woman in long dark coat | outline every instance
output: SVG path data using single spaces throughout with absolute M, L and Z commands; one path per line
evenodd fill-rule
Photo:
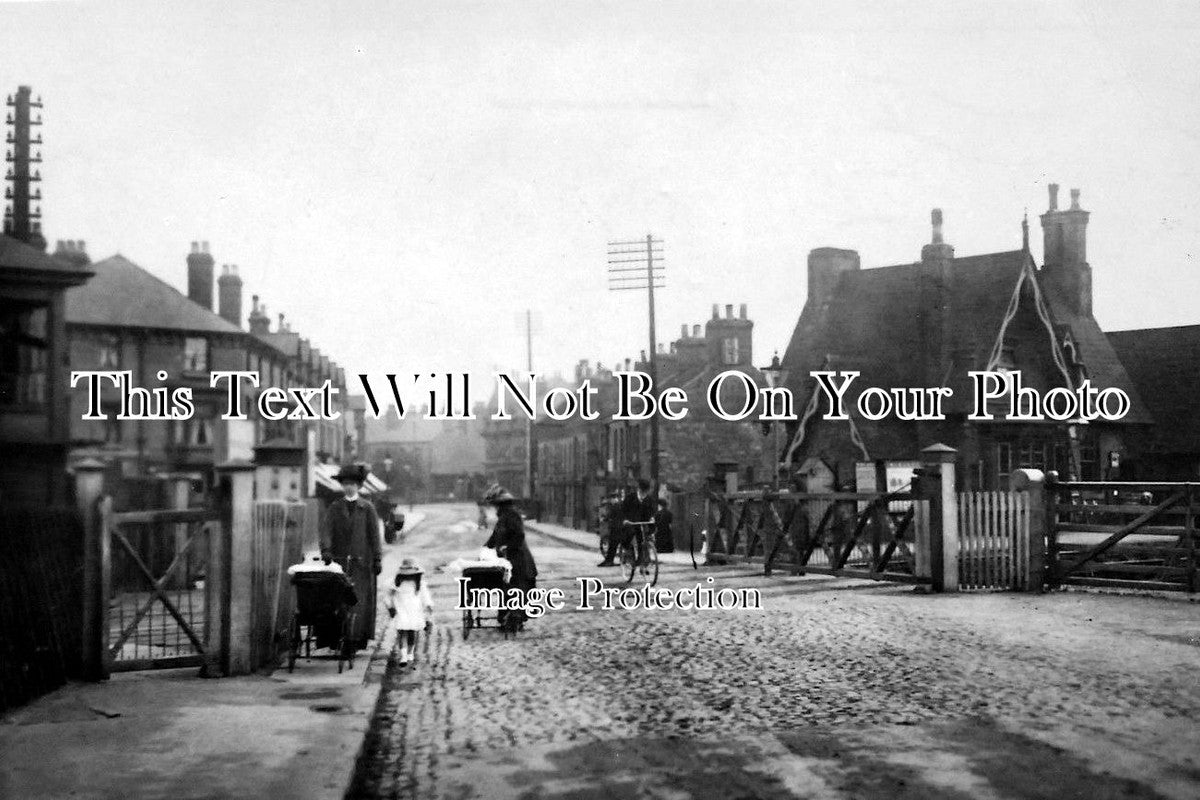
M 520 514 L 514 509 L 514 497 L 505 489 L 497 485 L 489 490 L 485 499 L 496 508 L 497 522 L 491 535 L 484 546 L 496 549 L 499 555 L 512 563 L 510 587 L 526 591 L 535 588 L 537 573 L 536 564 L 526 542 L 524 527 Z M 509 624 L 522 624 L 526 616 L 522 610 L 507 618 Z
M 377 594 L 376 577 L 382 570 L 382 550 L 380 540 L 378 516 L 371 502 L 358 495 L 367 474 L 367 468 L 360 466 L 346 466 L 336 475 L 345 495 L 330 503 L 321 540 L 322 554 L 327 555 L 340 564 L 354 585 L 358 600 L 355 622 L 350 638 L 355 649 L 365 649 L 368 641 L 374 638 Z

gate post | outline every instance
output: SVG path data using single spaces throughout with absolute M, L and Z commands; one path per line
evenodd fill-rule
M 229 675 L 247 674 L 253 671 L 251 655 L 253 630 L 252 607 L 254 561 L 253 557 L 252 524 L 254 479 L 254 465 L 245 461 L 230 461 L 217 467 L 218 473 L 227 480 L 225 532 L 217 538 L 224 539 L 222 573 L 228 577 L 223 590 L 222 615 L 224 672 Z
M 921 453 L 923 468 L 923 484 L 928 485 L 930 542 L 930 560 L 932 580 L 932 591 L 937 592 L 958 592 L 959 586 L 957 504 L 955 464 L 958 450 L 939 443 L 923 449 Z
M 1027 537 L 1025 548 L 1027 560 L 1025 565 L 1026 571 L 1024 583 L 1022 590 L 1028 592 L 1039 592 L 1044 590 L 1046 565 L 1047 519 L 1045 500 L 1045 475 L 1041 470 L 1021 468 L 1014 471 L 1011 480 L 1011 487 L 1013 491 L 1027 492 L 1028 525 L 1027 530 L 1023 532 Z
M 102 578 L 102 522 L 98 506 L 103 490 L 105 464 L 89 457 L 74 466 L 76 507 L 82 522 L 84 534 L 83 551 L 82 624 L 82 662 L 83 678 L 90 680 L 106 679 L 103 641 L 104 611 L 107 598 L 103 597 Z
M 175 510 L 186 510 L 189 505 L 191 479 L 186 473 L 167 473 L 162 476 L 168 484 L 167 496 L 168 508 Z M 192 576 L 188 567 L 191 559 L 187 559 L 176 571 L 175 576 L 170 583 L 170 588 L 190 588 Z M 177 523 L 174 527 L 174 555 L 179 554 L 186 545 L 188 534 L 188 527 L 186 523 Z

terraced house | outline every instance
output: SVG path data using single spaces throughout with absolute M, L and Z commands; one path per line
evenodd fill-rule
M 215 465 L 232 458 L 251 459 L 254 446 L 271 440 L 305 446 L 314 460 L 339 460 L 346 450 L 347 419 L 313 422 L 272 422 L 258 418 L 253 403 L 259 390 L 247 389 L 244 399 L 251 418 L 245 421 L 219 419 L 227 401 L 225 387 L 210 388 L 211 370 L 251 370 L 260 373 L 260 387 L 317 386 L 328 378 L 341 394 L 334 397 L 340 411 L 345 400 L 345 371 L 287 326 L 281 314 L 275 331 L 255 295 L 247 329 L 243 328 L 242 279 L 235 266 L 226 266 L 216 280 L 217 302 L 214 309 L 214 261 L 206 243 L 194 243 L 187 257 L 188 285 L 187 295 L 120 254 L 90 265 L 95 280 L 67 292 L 65 314 L 71 369 L 131 371 L 133 384 L 150 389 L 190 387 L 197 411 L 186 420 L 118 420 L 113 412 L 105 420 L 85 421 L 86 399 L 84 391 L 71 392 L 69 406 L 73 457 L 100 457 L 127 488 L 143 481 L 148 492 L 154 492 L 153 475 L 171 472 L 194 473 L 197 491 L 201 493 Z M 60 242 L 54 254 L 59 260 L 84 265 L 90 262 L 83 242 Z M 118 390 L 106 383 L 101 393 L 106 410 L 118 408 Z

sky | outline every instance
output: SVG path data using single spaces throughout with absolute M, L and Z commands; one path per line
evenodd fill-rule
M 710 316 L 712 304 L 748 304 L 757 364 L 785 347 L 805 299 L 807 252 L 822 245 L 858 249 L 864 268 L 916 261 L 929 236 L 929 210 L 943 208 L 946 238 L 959 256 L 1018 249 L 1022 214 L 1030 214 L 1034 257 L 1041 261 L 1041 226 L 1049 182 L 1082 189 L 1098 321 L 1107 330 L 1200 323 L 1200 274 L 1193 260 L 1200 240 L 1200 4 L 1088 2 L 897 3 L 497 2 L 12 3 L 0 1 L 0 90 L 29 84 L 43 99 L 43 229 L 48 240 L 83 239 L 94 261 L 119 253 L 184 290 L 189 242 L 206 239 L 218 264 L 236 264 L 251 294 L 351 372 L 513 372 L 525 368 L 525 310 L 533 312 L 533 369 L 568 373 L 580 358 L 611 365 L 649 346 L 644 294 L 606 291 L 606 242 L 653 235 L 664 240 L 666 288 L 657 293 L 658 340 L 665 343 Z

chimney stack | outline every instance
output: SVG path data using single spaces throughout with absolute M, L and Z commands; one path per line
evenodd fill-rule
M 191 251 L 187 257 L 188 283 L 188 295 L 189 299 L 209 310 L 214 310 L 213 301 L 214 261 L 212 257 L 208 252 L 208 242 L 201 243 L 191 242 Z
M 250 333 L 258 335 L 266 334 L 270 333 L 270 320 L 266 313 L 266 309 L 265 305 L 260 305 L 259 295 L 252 295 L 252 307 L 249 317 L 249 325 Z
M 59 260 L 64 261 L 78 267 L 86 267 L 91 263 L 83 240 L 57 240 L 55 250 L 52 255 Z
M 242 327 L 242 290 L 243 284 L 236 265 L 224 265 L 222 272 L 217 281 L 218 287 L 218 312 L 220 316 L 232 324 L 240 328 Z
M 1059 210 L 1057 202 L 1058 184 L 1050 184 L 1049 208 L 1041 217 L 1044 238 L 1043 269 L 1050 285 L 1060 292 L 1074 313 L 1086 316 L 1092 315 L 1092 272 L 1087 262 L 1086 247 L 1086 231 L 1090 214 L 1080 207 L 1080 190 L 1076 188 L 1070 190 L 1071 202 L 1068 210 Z
M 828 247 L 812 249 L 808 255 L 807 266 L 808 288 L 806 305 L 821 306 L 829 300 L 843 273 L 861 270 L 860 254 L 853 250 Z
M 936 263 L 943 270 L 949 270 L 949 263 L 953 258 L 953 247 L 944 241 L 943 230 L 943 216 L 941 208 L 936 208 L 931 211 L 931 226 L 932 230 L 931 243 L 924 246 L 921 252 L 921 261 L 925 263 Z

